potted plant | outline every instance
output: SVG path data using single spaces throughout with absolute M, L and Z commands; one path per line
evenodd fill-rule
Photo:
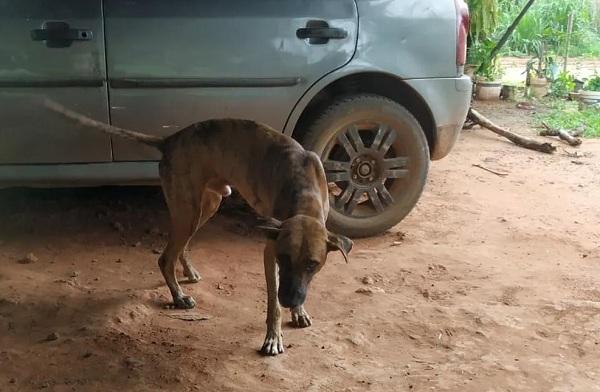
M 491 39 L 487 39 L 473 43 L 469 49 L 468 58 L 468 64 L 472 64 L 472 70 L 470 75 L 475 83 L 475 95 L 478 100 L 495 100 L 500 99 L 500 93 L 502 88 L 502 84 L 500 80 L 502 75 L 500 65 L 497 59 L 490 60 L 490 55 L 495 45 Z
M 478 69 L 475 76 L 476 90 L 476 98 L 480 100 L 499 100 L 502 88 L 502 84 L 501 80 L 502 72 L 498 61 L 495 59 L 491 61 L 485 60 Z
M 544 43 L 540 42 L 538 46 L 537 55 L 527 63 L 526 74 L 527 72 L 526 84 L 529 88 L 529 95 L 535 98 L 543 98 L 549 93 L 549 79 L 551 78 L 552 68 L 554 61 L 552 56 L 546 56 L 545 47 Z
M 583 89 L 580 94 L 580 100 L 585 104 L 591 105 L 595 105 L 600 103 L 600 75 L 596 73 L 593 77 L 587 80 L 585 84 Z

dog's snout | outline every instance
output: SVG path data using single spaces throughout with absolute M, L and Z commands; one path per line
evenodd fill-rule
M 291 275 L 286 273 L 288 271 L 281 271 L 280 278 L 280 283 L 278 293 L 278 297 L 280 305 L 286 308 L 291 308 L 302 305 L 306 299 L 307 287 L 303 283 L 301 279 L 298 279 Z
M 306 298 L 306 291 L 301 288 L 289 291 L 284 291 L 280 290 L 278 294 L 279 301 L 282 307 L 287 308 L 293 308 L 298 306 L 303 305 Z

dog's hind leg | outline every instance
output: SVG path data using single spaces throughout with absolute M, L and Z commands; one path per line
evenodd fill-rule
M 197 223 L 195 231 L 204 225 L 215 213 L 218 209 L 222 200 L 222 195 L 212 190 L 211 188 L 207 187 L 202 194 L 201 205 L 201 213 Z M 196 283 L 201 279 L 199 274 L 186 256 L 184 251 L 179 259 L 183 267 L 183 272 L 190 282 Z
M 190 283 L 196 283 L 200 281 L 201 277 L 197 270 L 194 267 L 187 256 L 184 251 L 179 259 L 183 267 L 183 273 Z
M 159 266 L 168 287 L 171 293 L 175 307 L 186 309 L 192 308 L 196 305 L 193 298 L 184 294 L 176 278 L 175 269 L 175 264 L 182 254 L 190 239 L 195 232 L 202 215 L 201 199 L 202 195 L 202 188 L 197 193 L 198 187 L 194 187 L 194 183 L 198 184 L 202 182 L 193 181 L 185 175 L 174 176 L 169 168 L 161 162 L 160 170 L 163 192 L 168 206 L 170 217 L 170 226 L 169 239 L 166 247 L 159 259 Z

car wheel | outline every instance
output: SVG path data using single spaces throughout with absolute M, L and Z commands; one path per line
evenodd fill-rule
M 330 197 L 330 211 L 327 224 L 332 231 L 352 237 L 364 237 L 379 234 L 400 222 L 415 206 L 425 186 L 430 160 L 428 144 L 421 126 L 410 112 L 392 100 L 377 95 L 357 95 L 335 101 L 310 127 L 302 140 L 305 148 L 314 151 L 321 157 L 329 185 Z

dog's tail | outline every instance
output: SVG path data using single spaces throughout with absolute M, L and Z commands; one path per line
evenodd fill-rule
M 53 111 L 60 114 L 66 118 L 87 127 L 94 128 L 104 133 L 136 141 L 156 148 L 160 150 L 164 143 L 164 138 L 121 128 L 92 119 L 86 116 L 71 110 L 56 102 L 45 98 L 44 102 L 44 106 Z

